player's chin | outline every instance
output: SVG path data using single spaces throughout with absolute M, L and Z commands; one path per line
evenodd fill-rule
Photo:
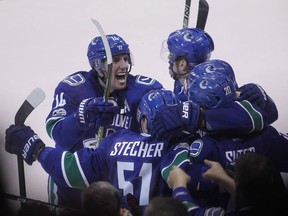
M 121 80 L 123 81 L 116 80 L 114 84 L 115 89 L 117 90 L 121 90 L 125 89 L 127 85 L 127 81 L 125 80 L 126 81 Z

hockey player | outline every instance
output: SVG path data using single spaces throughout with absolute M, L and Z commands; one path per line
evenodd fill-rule
M 216 72 L 221 73 L 225 75 L 231 79 L 237 91 L 238 87 L 238 83 L 237 83 L 234 71 L 231 65 L 227 62 L 223 60 L 217 59 L 212 59 L 208 60 L 195 66 L 189 74 L 187 78 L 187 83 L 188 81 L 187 88 L 185 99 L 186 101 L 188 98 L 188 89 L 191 83 L 192 82 L 197 78 L 206 74 L 212 73 Z
M 173 166 L 179 166 L 190 175 L 193 181 L 189 182 L 188 187 L 189 191 L 193 194 L 205 193 L 209 191 L 217 189 L 218 185 L 214 184 L 210 181 L 208 181 L 202 177 L 209 167 L 202 166 L 201 172 L 190 171 L 192 166 L 203 164 L 205 159 L 218 161 L 225 170 L 230 171 L 228 172 L 233 174 L 235 162 L 240 156 L 249 152 L 255 152 L 266 156 L 271 160 L 275 171 L 275 181 L 277 180 L 279 188 L 279 193 L 283 195 L 284 189 L 283 182 L 278 173 L 288 171 L 288 162 L 287 158 L 288 150 L 288 137 L 278 132 L 273 126 L 268 126 L 259 132 L 247 135 L 237 136 L 230 134 L 208 134 L 194 141 L 189 146 L 189 143 L 178 145 L 166 155 L 161 164 L 161 171 L 164 179 L 169 182 L 168 176 Z M 222 74 L 216 73 L 212 74 L 207 74 L 196 79 L 194 81 L 189 88 L 190 99 L 199 105 L 205 110 L 222 108 L 223 109 L 236 99 L 236 94 L 235 88 L 232 81 L 227 77 Z M 226 207 L 224 202 L 222 207 Z
M 107 35 L 107 39 L 111 50 L 113 60 L 110 89 L 109 102 L 103 100 L 104 89 L 107 81 L 108 73 L 107 58 L 104 46 L 101 37 L 96 37 L 89 43 L 87 55 L 91 68 L 89 72 L 83 71 L 79 71 L 70 75 L 60 82 L 56 88 L 54 94 L 54 99 L 51 110 L 46 120 L 46 129 L 48 134 L 55 142 L 56 147 L 64 150 L 68 150 L 73 152 L 84 147 L 95 147 L 99 144 L 98 129 L 100 125 L 104 127 L 103 137 L 120 129 L 125 128 L 139 133 L 139 129 L 136 117 L 136 110 L 142 96 L 150 90 L 162 88 L 162 85 L 157 81 L 151 78 L 139 75 L 134 76 L 130 73 L 133 61 L 129 46 L 119 35 L 115 34 Z M 49 201 L 55 204 L 59 204 L 75 208 L 80 206 L 80 191 L 59 187 L 53 183 L 53 179 L 49 178 Z M 73 201 L 72 197 L 79 197 L 79 198 Z M 70 195 L 77 192 L 78 196 Z
M 173 190 L 173 197 L 181 201 L 185 204 L 188 209 L 190 216 L 200 216 L 204 215 L 211 216 L 251 216 L 274 215 L 287 215 L 287 195 L 277 191 L 277 180 L 274 175 L 273 165 L 269 159 L 266 156 L 252 152 L 243 155 L 235 162 L 235 173 L 233 177 L 228 174 L 218 162 L 207 160 L 204 161 L 210 168 L 202 175 L 206 178 L 218 184 L 229 192 L 236 201 L 235 205 L 233 209 L 225 209 L 219 206 L 198 206 L 195 202 L 194 197 L 186 186 L 192 178 L 180 168 L 175 165 L 169 174 L 169 184 Z
M 275 104 L 273 101 L 259 85 L 251 83 L 237 89 L 237 101 L 232 102 L 229 107 L 215 109 L 203 110 L 199 115 L 198 109 L 198 105 L 192 102 L 184 102 L 185 106 L 182 108 L 168 108 L 155 116 L 155 121 L 153 121 L 153 136 L 161 139 L 169 131 L 185 128 L 188 130 L 196 131 L 199 127 L 203 130 L 216 133 L 228 133 L 238 135 L 261 131 L 265 126 L 275 121 L 278 117 L 278 112 Z M 235 77 L 232 67 L 226 62 L 222 60 L 206 60 L 208 61 L 196 65 L 188 76 L 187 83 L 188 87 L 196 77 L 210 73 L 219 72 L 224 74 L 233 80 L 234 85 L 238 86 Z M 187 91 L 181 95 L 182 99 L 189 100 Z M 181 115 L 182 109 L 185 109 L 186 115 Z M 242 103 L 243 100 L 249 100 L 251 103 L 246 102 Z M 178 112 L 178 116 L 174 114 Z M 199 124 L 201 121 L 202 125 Z
M 263 113 L 267 113 L 267 122 L 270 124 L 277 120 L 278 116 L 278 111 L 274 102 L 267 94 L 261 86 L 257 84 L 251 83 L 243 85 L 239 89 L 235 76 L 234 71 L 232 67 L 228 62 L 218 59 L 211 59 L 213 60 L 208 60 L 202 63 L 197 65 L 193 68 L 191 73 L 189 74 L 187 82 L 188 82 L 188 89 L 190 84 L 194 80 L 201 75 L 204 75 L 208 73 L 212 73 L 217 72 L 222 73 L 230 78 L 234 84 L 237 92 L 237 101 L 247 100 L 253 104 L 253 105 L 258 107 L 263 110 Z M 188 94 L 186 94 L 186 99 L 188 99 Z
M 204 67 L 207 73 L 212 72 L 216 69 L 219 72 L 229 73 L 225 75 L 231 75 L 231 79 L 235 81 L 236 90 L 238 87 L 232 67 L 225 61 L 216 59 L 210 60 L 212 52 L 214 51 L 214 43 L 212 37 L 206 32 L 200 29 L 196 28 L 183 28 L 170 33 L 167 40 L 162 43 L 161 56 L 168 56 L 169 70 L 170 76 L 175 80 L 174 85 L 174 92 L 180 100 L 185 101 L 187 100 L 187 93 L 189 82 L 188 84 L 189 79 L 187 79 L 194 70 L 202 72 L 199 73 L 206 73 L 201 69 Z M 252 99 L 249 97 L 253 97 L 252 100 L 257 100 L 259 95 L 245 95 L 251 90 L 255 92 L 252 86 L 247 86 L 246 84 L 245 89 L 248 88 L 245 93 L 244 92 L 240 98 L 240 100 Z M 200 63 L 203 66 L 197 67 Z M 260 104 L 259 108 L 263 108 L 260 106 L 264 104 Z M 264 90 L 261 88 L 259 89 L 262 91 Z M 259 105 L 258 103 L 255 105 Z M 258 99 L 260 100 L 263 98 Z
M 94 181 L 100 180 L 104 180 L 108 181 L 121 191 L 122 195 L 133 194 L 138 201 L 140 206 L 146 206 L 152 197 L 165 194 L 165 186 L 169 193 L 169 189 L 164 183 L 161 177 L 159 166 L 163 157 L 173 143 L 171 139 L 169 143 L 153 139 L 149 134 L 152 121 L 156 111 L 160 111 L 167 106 L 174 106 L 178 103 L 178 99 L 170 90 L 152 90 L 144 95 L 140 103 L 137 117 L 141 128 L 142 134 L 124 128 L 113 133 L 103 139 L 99 147 L 95 149 L 89 148 L 83 148 L 75 152 L 64 151 L 59 148 L 46 147 L 39 137 L 27 126 L 19 126 L 11 125 L 6 132 L 6 151 L 22 156 L 27 164 L 31 165 L 37 159 L 48 174 L 52 176 L 57 185 L 64 187 L 75 187 L 81 189 L 85 188 Z M 194 135 L 186 134 L 190 139 L 195 140 Z M 177 134 L 173 134 L 172 138 L 177 142 Z M 186 136 L 181 134 L 180 139 Z
M 209 34 L 201 29 L 193 28 L 186 28 L 173 31 L 166 40 L 162 47 L 162 57 L 164 52 L 168 53 L 169 67 L 169 72 L 172 78 L 175 80 L 174 85 L 174 92 L 182 102 L 187 100 L 187 93 L 189 82 L 188 78 L 193 70 L 197 70 L 197 65 L 202 63 L 205 69 L 209 70 L 211 65 L 217 68 L 223 72 L 228 72 L 229 70 L 233 74 L 237 89 L 238 87 L 232 67 L 227 62 L 216 60 L 209 60 L 214 49 L 214 44 L 213 40 Z M 266 117 L 267 117 L 267 123 L 270 124 L 277 120 L 278 116 L 278 112 L 276 106 L 271 98 L 266 93 L 260 85 L 252 83 L 250 83 L 243 86 L 239 89 L 240 95 L 238 99 L 239 101 L 244 100 L 249 100 L 256 108 L 254 109 L 260 108 L 260 113 Z M 256 118 L 251 121 L 245 121 L 241 124 L 237 125 L 241 130 L 242 125 L 250 125 L 252 128 L 254 123 L 261 120 L 257 114 Z M 265 107 L 268 102 L 272 106 Z M 230 113 L 233 112 L 232 106 L 231 109 Z M 240 119 L 236 118 L 235 122 Z M 158 133 L 156 129 L 154 133 Z M 203 68 L 198 67 L 198 70 Z M 235 110 L 236 114 L 239 111 Z M 208 61 L 207 65 L 204 64 Z M 167 44 L 167 49 L 165 48 Z M 212 119 L 213 122 L 215 119 Z
M 187 83 L 187 78 L 192 69 L 197 65 L 210 59 L 211 54 L 214 49 L 214 43 L 212 37 L 206 32 L 200 29 L 196 28 L 184 28 L 175 31 L 169 34 L 167 41 L 162 44 L 161 57 L 168 56 L 169 68 L 169 72 L 170 76 L 174 79 L 174 92 L 179 99 L 183 101 L 187 100 L 186 99 Z
M 151 78 L 139 75 L 134 76 L 130 73 L 132 66 L 132 55 L 130 51 L 129 46 L 119 35 L 113 34 L 107 36 L 113 59 L 113 66 L 111 78 L 111 84 L 109 89 L 111 102 L 103 102 L 103 94 L 108 75 L 108 69 L 106 59 L 106 54 L 101 37 L 94 38 L 89 45 L 87 55 L 91 68 L 90 72 L 80 71 L 70 75 L 60 82 L 55 90 L 52 108 L 47 118 L 46 125 L 48 135 L 56 142 L 58 146 L 66 150 L 76 150 L 83 147 L 88 147 L 97 145 L 97 131 L 100 126 L 105 126 L 104 137 L 108 134 L 122 128 L 130 129 L 136 132 L 140 132 L 136 118 L 136 110 L 142 96 L 151 89 L 159 89 L 163 87 L 159 82 Z M 111 108 L 116 106 L 120 109 Z

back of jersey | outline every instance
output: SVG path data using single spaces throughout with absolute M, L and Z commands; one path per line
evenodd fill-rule
M 138 200 L 140 206 L 148 205 L 150 199 L 155 196 L 165 192 L 161 191 L 162 185 L 162 179 L 160 171 L 160 163 L 162 159 L 167 151 L 166 145 L 162 142 L 156 142 L 149 136 L 142 135 L 128 130 L 121 130 L 110 135 L 104 139 L 100 146 L 105 146 L 105 163 L 103 168 L 104 174 L 113 185 L 120 189 L 124 196 L 130 193 Z

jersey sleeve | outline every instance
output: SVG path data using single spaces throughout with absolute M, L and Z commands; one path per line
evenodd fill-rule
M 177 199 L 181 201 L 186 207 L 190 216 L 204 216 L 202 215 L 209 216 L 222 216 L 225 214 L 225 210 L 223 208 L 219 207 L 201 207 L 197 205 L 190 193 L 188 189 L 184 187 L 180 187 L 173 190 L 172 197 Z
M 101 176 L 101 163 L 98 159 L 93 149 L 84 148 L 77 152 L 73 153 L 67 151 L 63 151 L 50 147 L 46 147 L 39 156 L 38 160 L 41 165 L 46 172 L 51 176 L 57 185 L 65 187 L 70 187 L 74 188 L 83 189 L 90 185 L 93 181 L 97 181 Z
M 238 101 L 234 101 L 221 108 L 204 110 L 204 116 L 206 124 L 206 128 L 204 128 L 210 132 L 219 133 L 225 133 L 231 135 L 237 135 L 235 136 L 249 134 L 253 132 L 258 132 L 268 125 L 267 116 L 266 112 L 254 106 L 248 101 L 244 100 L 239 102 Z
M 168 184 L 168 178 L 169 174 L 172 169 L 173 165 L 179 167 L 185 171 L 191 178 L 191 180 L 188 185 L 189 190 L 194 192 L 195 191 L 203 191 L 213 188 L 217 187 L 217 185 L 208 180 L 203 178 L 202 174 L 207 171 L 208 168 L 209 167 L 202 163 L 194 164 L 189 155 L 189 145 L 186 143 L 180 143 L 171 149 L 165 156 L 162 161 L 160 166 L 161 172 L 162 177 L 167 184 Z
M 162 178 L 166 181 L 166 184 L 168 182 L 168 178 L 169 174 L 172 169 L 173 166 L 177 166 L 182 168 L 186 166 L 190 162 L 189 153 L 189 145 L 186 143 L 181 143 L 183 144 L 178 144 L 178 145 L 170 149 L 169 151 L 162 160 L 160 167 L 161 171 Z
M 66 150 L 73 151 L 78 141 L 88 132 L 80 129 L 77 123 L 77 120 L 74 116 L 77 110 L 79 105 L 83 99 L 91 97 L 95 97 L 90 89 L 90 83 L 87 78 L 85 73 L 78 72 L 69 76 L 59 83 L 55 90 L 54 95 L 54 99 L 52 104 L 52 108 L 46 119 L 46 129 L 48 136 L 55 141 L 56 145 Z

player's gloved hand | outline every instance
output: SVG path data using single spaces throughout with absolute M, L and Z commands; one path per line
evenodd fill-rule
M 239 101 L 246 100 L 247 100 L 253 104 L 254 104 L 263 109 L 265 108 L 267 103 L 268 97 L 266 93 L 262 87 L 260 85 L 252 83 L 248 83 L 250 84 L 246 84 L 239 88 L 240 92 L 241 92 L 239 97 L 238 98 Z
M 110 100 L 109 99 L 107 103 L 102 97 L 97 97 L 99 98 L 92 98 L 84 99 L 80 104 L 78 110 L 75 114 L 75 116 L 78 122 L 81 129 L 97 128 L 101 126 L 106 126 L 112 124 L 115 113 L 119 111 L 119 107 L 115 101 Z
M 152 122 L 151 135 L 157 139 L 166 139 L 172 134 L 180 130 L 185 130 L 192 133 L 196 131 L 200 128 L 200 124 L 203 118 L 202 113 L 199 106 L 191 102 L 187 101 L 173 106 L 166 107 L 156 114 Z
M 19 156 L 22 156 L 24 160 L 28 165 L 32 165 L 32 163 L 36 160 L 38 155 L 40 152 L 45 146 L 43 142 L 33 130 L 28 126 L 23 125 L 19 126 L 14 125 L 10 125 L 10 127 L 6 130 L 5 145 L 5 150 L 11 154 L 15 154 Z

